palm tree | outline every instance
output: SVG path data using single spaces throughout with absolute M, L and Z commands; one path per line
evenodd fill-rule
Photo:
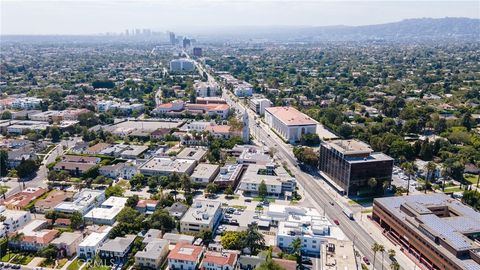
M 380 250 L 380 246 L 382 246 L 376 242 L 372 245 L 372 247 L 371 248 L 374 253 L 373 264 L 373 269 L 375 269 L 376 253 Z
M 379 250 L 377 251 L 381 252 L 382 256 L 382 270 L 383 270 L 384 260 L 385 247 L 383 245 L 379 245 Z
M 395 257 L 396 253 L 397 252 L 393 249 L 389 249 L 387 252 L 389 257 L 391 258 Z
M 431 162 L 428 162 L 426 167 L 427 171 L 425 186 L 424 192 L 427 193 L 427 190 L 429 183 L 433 182 L 435 175 L 435 171 L 437 167 L 437 166 L 433 161 L 429 161 Z
M 404 164 L 403 162 L 401 166 L 402 168 L 408 176 L 407 189 L 407 197 L 409 194 L 410 185 L 411 177 L 414 175 L 415 171 L 415 167 L 414 163 L 410 162 L 405 162 Z
M 398 262 L 397 261 L 393 261 L 390 265 L 391 270 L 399 270 L 400 268 L 400 266 Z
M 252 225 L 246 230 L 246 234 L 243 242 L 245 247 L 249 247 L 251 252 L 251 254 L 255 254 L 257 250 L 265 245 L 265 241 L 263 236 L 258 230 L 258 229 L 257 225 Z
M 293 240 L 290 245 L 293 254 L 296 255 L 297 259 L 297 264 L 300 258 L 301 250 L 302 243 L 300 238 L 297 238 Z

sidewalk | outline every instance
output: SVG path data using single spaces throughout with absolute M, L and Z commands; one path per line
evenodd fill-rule
M 395 250 L 396 254 L 395 257 L 398 263 L 405 269 L 415 269 L 416 265 L 405 253 L 400 250 L 401 247 L 393 242 L 383 234 L 383 230 L 373 221 L 366 216 L 371 215 L 371 213 L 362 213 L 360 212 L 355 215 L 355 220 L 364 228 L 368 231 L 370 236 L 377 242 L 381 244 L 385 247 L 385 252 L 384 256 L 388 256 L 388 250 L 391 249 Z M 377 260 L 383 259 L 381 254 L 377 253 Z M 373 260 L 373 258 L 370 259 Z

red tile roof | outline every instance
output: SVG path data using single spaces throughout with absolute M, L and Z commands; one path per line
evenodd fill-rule
M 202 266 L 205 263 L 212 263 L 218 265 L 223 265 L 221 266 L 227 265 L 234 266 L 237 259 L 237 254 L 233 253 L 223 253 L 210 251 L 205 254 L 205 255 L 202 262 Z
M 197 262 L 204 249 L 202 246 L 197 246 L 186 243 L 177 243 L 173 250 L 169 253 L 168 258 L 169 259 Z

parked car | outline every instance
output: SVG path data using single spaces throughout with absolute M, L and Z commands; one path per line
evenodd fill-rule
M 364 264 L 370 265 L 370 262 L 368 258 L 364 256 L 363 259 L 363 261 L 366 263 Z
M 302 259 L 301 263 L 303 264 L 312 265 L 312 260 L 310 258 L 306 257 L 302 257 Z

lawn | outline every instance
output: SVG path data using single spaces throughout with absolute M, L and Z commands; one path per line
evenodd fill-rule
M 16 254 L 17 253 L 10 252 L 9 251 L 6 255 L 1 258 L 1 262 L 9 262 L 9 260 L 11 260 Z
M 65 259 L 61 259 L 57 261 L 57 265 L 56 269 L 61 269 L 68 261 L 68 259 L 64 258 Z
M 67 270 L 76 270 L 80 269 L 81 265 L 82 266 L 84 262 L 79 260 L 77 257 L 75 260 L 71 262 L 67 268 Z
M 34 257 L 33 255 L 23 255 L 19 254 L 13 258 L 10 262 L 13 263 L 17 264 L 26 265 L 32 261 Z
M 271 203 L 274 203 L 276 200 L 272 198 L 266 198 L 256 197 L 251 200 L 258 202 L 267 201 Z
M 465 180 L 471 183 L 472 184 L 476 185 L 478 180 L 478 177 L 474 175 L 466 174 L 464 176 Z
M 452 186 L 450 187 L 446 187 L 444 192 L 463 192 L 464 190 L 459 187 L 461 186 Z

